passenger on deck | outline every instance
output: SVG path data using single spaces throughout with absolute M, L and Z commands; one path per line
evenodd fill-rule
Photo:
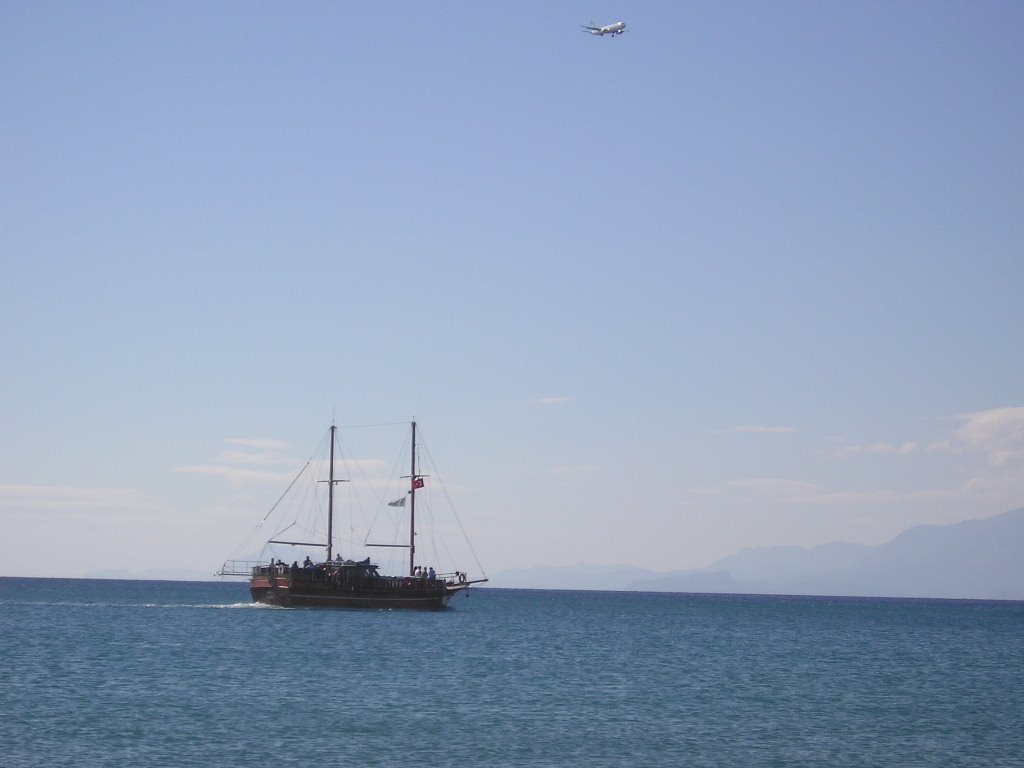
M 299 566 L 296 559 L 296 561 L 293 561 L 291 568 L 294 571 L 299 569 Z
M 436 578 L 436 573 L 433 567 L 431 567 L 433 566 L 429 567 L 428 576 L 428 580 L 433 582 Z
M 303 568 L 308 569 L 312 569 L 315 565 L 307 554 L 303 564 Z

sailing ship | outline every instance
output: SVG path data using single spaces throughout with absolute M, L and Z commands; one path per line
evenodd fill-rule
M 253 602 L 282 607 L 300 607 L 439 610 L 445 608 L 454 596 L 487 581 L 486 577 L 472 578 L 463 570 L 437 574 L 432 566 L 417 565 L 416 496 L 425 487 L 425 477 L 417 468 L 417 426 L 414 420 L 411 425 L 411 457 L 407 495 L 386 506 L 405 508 L 408 499 L 409 523 L 407 543 L 364 544 L 369 547 L 408 548 L 408 572 L 401 575 L 383 575 L 380 566 L 368 557 L 358 561 L 343 558 L 340 553 L 335 553 L 335 486 L 346 481 L 335 477 L 335 450 L 337 426 L 330 426 L 330 456 L 328 467 L 327 489 L 327 517 L 324 541 L 301 541 L 279 538 L 270 538 L 263 549 L 270 545 L 323 548 L 327 557 L 318 563 L 307 556 L 301 566 L 296 559 L 291 566 L 279 559 L 270 558 L 269 564 L 258 563 L 245 564 L 229 560 L 217 574 L 224 576 L 247 576 Z

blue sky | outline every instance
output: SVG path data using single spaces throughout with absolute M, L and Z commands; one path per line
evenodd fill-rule
M 216 568 L 278 496 L 274 481 L 300 467 L 328 425 L 419 419 L 487 570 L 546 563 L 630 563 L 663 570 L 698 567 L 747 546 L 884 541 L 911 525 L 984 517 L 1024 504 L 1024 11 L 1019 3 L 381 3 L 11 3 L 0 8 L 0 260 L 0 560 L 7 575 L 74 575 L 101 567 Z M 578 25 L 621 19 L 630 26 L 620 38 L 591 38 Z

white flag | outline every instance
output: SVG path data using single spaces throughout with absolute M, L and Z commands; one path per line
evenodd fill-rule
M 388 507 L 404 507 L 406 499 L 403 495 L 403 497 L 394 501 L 388 503 Z

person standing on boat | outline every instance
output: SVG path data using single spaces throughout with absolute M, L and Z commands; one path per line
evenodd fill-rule
M 435 581 L 436 579 L 436 574 L 435 569 L 431 566 L 428 571 L 428 580 L 431 581 Z

